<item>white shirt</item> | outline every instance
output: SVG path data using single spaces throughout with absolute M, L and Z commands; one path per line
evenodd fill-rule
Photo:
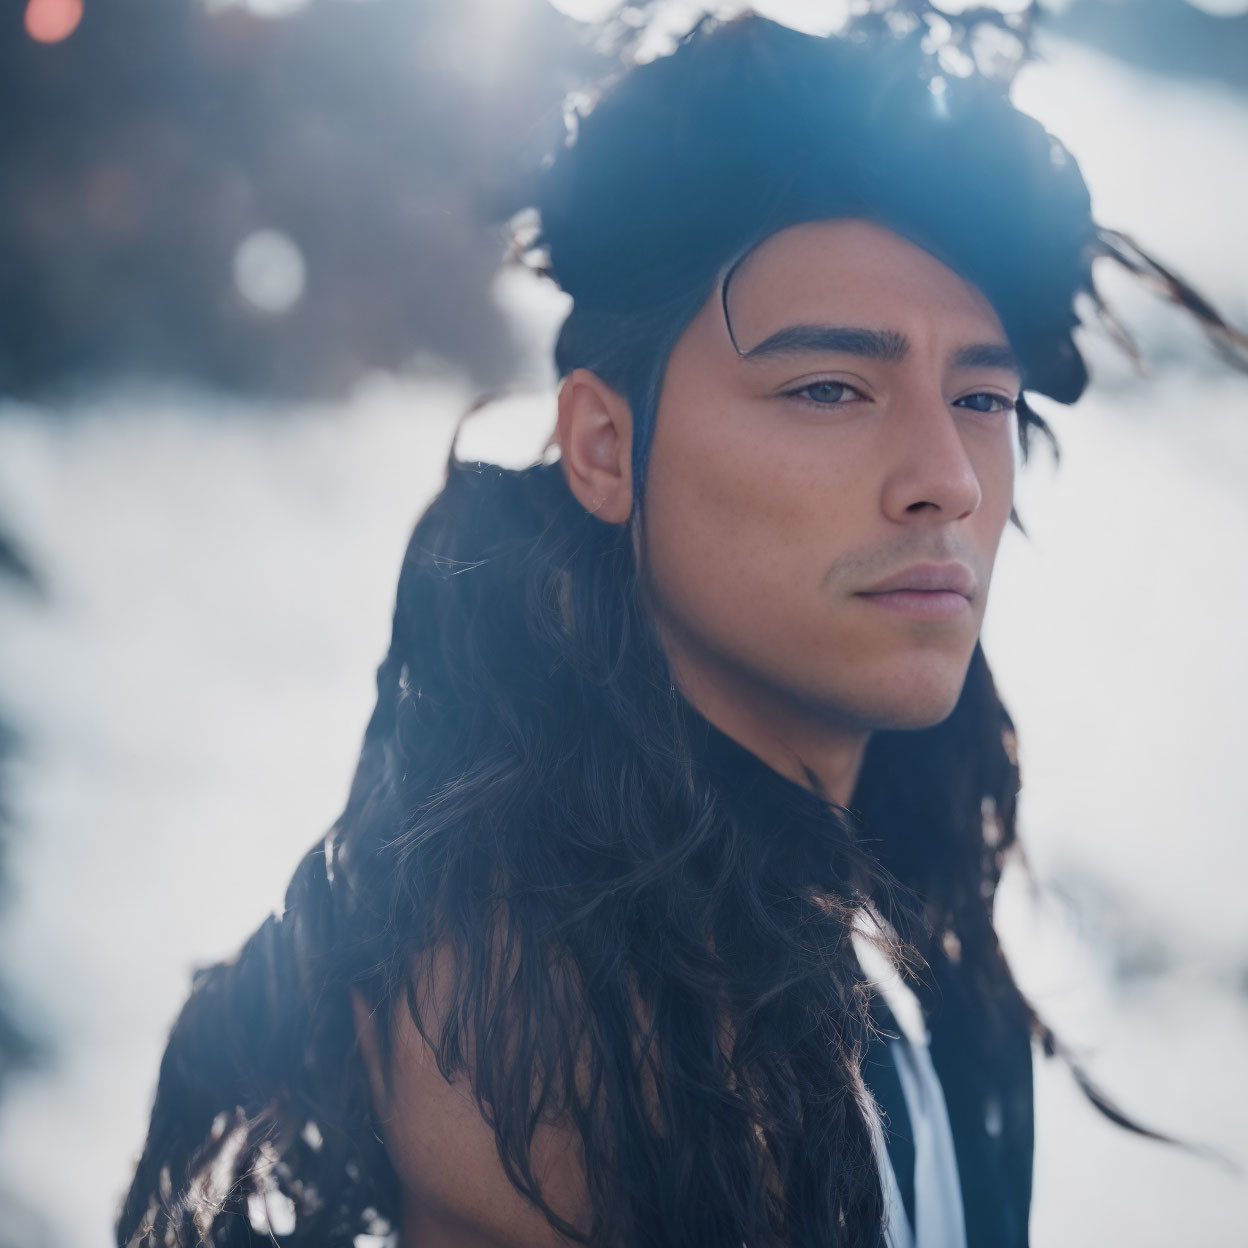
M 897 1021 L 901 1036 L 888 1042 L 888 1050 L 896 1066 L 912 1129 L 915 1156 L 914 1199 L 915 1226 L 912 1230 L 888 1153 L 878 1109 L 869 1116 L 886 1205 L 885 1239 L 888 1248 L 966 1248 L 964 1213 L 954 1143 L 941 1083 L 929 1053 L 930 1034 L 918 1000 L 895 969 L 867 938 L 855 931 L 852 940 L 865 976 L 875 985 Z M 861 915 L 857 927 L 870 922 Z

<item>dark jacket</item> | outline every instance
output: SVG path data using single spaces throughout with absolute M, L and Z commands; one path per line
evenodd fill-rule
M 953 1136 L 965 1216 L 967 1248 L 1027 1248 L 1034 1144 L 1032 1047 L 1029 1033 L 1020 1025 L 993 1049 L 990 1062 L 981 1059 L 978 1038 L 988 1033 L 984 1009 L 959 966 L 938 950 L 929 954 L 930 974 L 919 992 L 930 1034 L 930 1056 L 941 1082 Z M 827 818 L 825 805 L 807 790 L 780 775 L 739 744 L 695 715 L 701 739 L 694 742 L 725 793 L 761 828 L 780 829 L 800 841 L 802 821 Z M 887 1147 L 910 1220 L 914 1226 L 914 1147 L 904 1095 L 884 1038 L 876 1037 L 864 1057 L 863 1075 L 885 1115 Z M 885 1032 L 898 1033 L 899 1027 L 879 995 L 872 1001 L 877 1023 Z
M 1030 1037 L 1021 1030 L 1010 1037 L 1008 1050 L 1000 1054 L 991 1073 L 973 1055 L 972 1032 L 978 1012 L 968 1001 L 955 965 L 941 958 L 932 967 L 939 990 L 939 1003 L 927 1013 L 932 1063 L 940 1079 L 951 1126 L 959 1174 L 968 1248 L 1027 1248 L 1034 1147 L 1032 1051 Z M 875 1038 L 864 1059 L 864 1079 L 884 1113 L 888 1150 L 910 1221 L 914 1225 L 914 1147 L 908 1110 L 886 1037 Z M 882 1031 L 896 1035 L 901 1030 L 881 998 L 876 998 L 872 1007 Z

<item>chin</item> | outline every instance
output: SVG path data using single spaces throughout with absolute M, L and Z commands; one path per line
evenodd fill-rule
M 903 664 L 895 670 L 883 673 L 868 685 L 833 696 L 829 702 L 851 709 L 858 720 L 873 730 L 917 731 L 935 726 L 952 714 L 960 697 L 969 664 L 969 659 L 963 662 L 943 661 L 919 665 Z
M 916 701 L 897 706 L 880 707 L 870 719 L 874 730 L 917 731 L 933 727 L 942 722 L 952 713 L 957 703 L 957 694 L 947 699 Z

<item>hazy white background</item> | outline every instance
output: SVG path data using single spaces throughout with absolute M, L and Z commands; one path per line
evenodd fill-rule
M 103 1248 L 145 1129 L 160 1053 L 194 965 L 228 955 L 274 905 L 299 855 L 339 813 L 372 699 L 372 671 L 384 652 L 399 561 L 410 526 L 439 483 L 456 417 L 474 396 L 454 377 L 407 384 L 378 376 L 344 405 L 284 414 L 188 392 L 115 391 L 52 421 L 12 406 L 0 418 L 1 518 L 23 538 L 52 591 L 47 606 L 0 599 L 0 688 L 29 743 L 14 783 L 21 830 L 13 861 L 17 903 L 4 931 L 4 959 L 24 1005 L 57 1045 L 51 1064 L 18 1084 L 0 1115 L 0 1174 L 6 1187 L 43 1212 L 58 1245 Z M 1074 410 L 1042 407 L 1064 444 L 1057 472 L 1042 447 L 1020 479 L 1019 506 L 1032 538 L 1006 535 L 984 643 L 1020 732 L 1024 778 L 1021 832 L 1048 899 L 1035 904 L 1017 868 L 1004 880 L 999 923 L 1022 985 L 1109 1092 L 1145 1122 L 1248 1160 L 1248 830 L 1243 752 L 1248 740 L 1248 488 L 1248 382 L 1217 365 L 1178 317 L 1133 297 L 1122 308 L 1157 355 L 1188 354 L 1146 384 L 1098 348 L 1098 384 Z M 1248 110 L 1240 96 L 1148 78 L 1090 53 L 1053 45 L 1050 62 L 1027 70 L 1016 97 L 1068 143 L 1085 168 L 1100 219 L 1129 230 L 1241 317 L 1248 280 L 1242 207 L 1248 187 Z M 1110 1126 L 1083 1100 L 1062 1067 L 1038 1060 L 1035 1246 L 1248 1244 L 1248 1180 Z M 476 418 L 462 437 L 463 453 L 517 464 L 539 453 L 553 418 L 548 350 L 561 299 L 513 274 L 497 290 L 533 341 L 533 393 Z

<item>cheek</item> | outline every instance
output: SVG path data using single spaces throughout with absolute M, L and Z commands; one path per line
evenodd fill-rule
M 974 527 L 981 536 L 982 553 L 991 561 L 1008 520 L 1013 504 L 1015 476 L 1014 444 L 1010 438 L 1000 438 L 984 448 L 976 458 L 976 467 L 981 486 L 982 502 Z
M 851 480 L 842 480 L 834 465 L 845 458 L 805 429 L 799 439 L 778 422 L 762 420 L 756 407 L 722 405 L 712 412 L 685 406 L 657 426 L 648 472 L 646 506 L 647 560 L 651 582 L 666 612 L 701 632 L 751 633 L 764 638 L 786 619 L 818 602 L 825 575 L 839 551 L 852 543 L 851 518 L 862 510 Z

